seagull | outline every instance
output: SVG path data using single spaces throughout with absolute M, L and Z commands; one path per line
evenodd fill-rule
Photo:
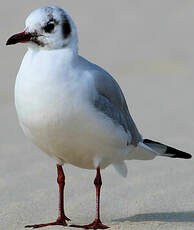
M 57 163 L 57 171 L 58 175 L 57 180 L 59 188 L 59 212 L 57 220 L 51 223 L 43 224 L 27 225 L 26 228 L 38 228 L 47 226 L 58 225 L 67 226 L 67 223 L 70 219 L 65 215 L 64 208 L 64 198 L 65 176 L 62 166 L 65 164 L 70 164 L 85 169 L 92 169 L 96 170 L 96 176 L 94 182 L 96 190 L 96 216 L 94 220 L 91 224 L 83 225 L 69 225 L 73 227 L 88 229 L 105 229 L 109 227 L 101 223 L 100 214 L 100 192 L 102 183 L 101 174 L 101 170 L 112 164 L 124 178 L 127 174 L 126 160 L 151 160 L 158 156 L 189 159 L 192 155 L 156 141 L 144 139 L 138 130 L 129 112 L 126 101 L 121 89 L 116 81 L 110 74 L 100 67 L 90 62 L 78 54 L 78 35 L 76 27 L 73 20 L 66 10 L 57 6 L 46 6 L 35 10 L 27 17 L 24 32 L 19 33 L 12 36 L 8 39 L 6 45 L 12 45 L 18 43 L 25 43 L 28 49 L 24 57 L 16 78 L 15 91 L 15 103 L 19 122 L 26 136 L 37 146 L 44 152 L 55 159 Z

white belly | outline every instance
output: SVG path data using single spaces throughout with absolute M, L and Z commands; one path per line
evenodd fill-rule
M 103 114 L 95 110 L 90 103 L 85 93 L 87 88 L 80 89 L 80 82 L 78 81 L 70 84 L 64 83 L 54 87 L 53 83 L 47 80 L 46 85 L 36 81 L 27 79 L 22 79 L 23 76 L 19 76 L 16 82 L 15 95 L 15 99 L 16 107 L 20 123 L 26 136 L 31 139 L 32 142 L 49 155 L 54 157 L 61 163 L 69 163 L 79 167 L 91 169 L 95 167 L 96 162 L 100 162 L 102 169 L 112 163 L 126 159 L 130 147 L 126 145 L 129 137 L 123 130 L 117 126 Z

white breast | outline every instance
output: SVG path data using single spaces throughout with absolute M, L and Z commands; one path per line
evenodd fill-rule
M 66 68 L 62 62 L 63 59 L 57 55 L 55 65 L 49 60 L 42 62 L 43 58 L 45 58 L 44 53 L 40 54 L 36 54 L 29 50 L 24 59 L 17 77 L 15 89 L 15 99 L 16 107 L 20 123 L 26 135 L 40 148 L 48 154 L 55 157 L 58 161 L 70 163 L 79 167 L 88 168 L 94 168 L 94 161 L 100 159 L 102 168 L 109 164 L 120 159 L 122 151 L 124 159 L 129 151 L 126 145 L 128 137 L 122 129 L 117 126 L 103 114 L 95 110 L 89 99 L 95 91 L 92 87 L 90 75 L 85 70 L 83 78 L 83 70 L 82 72 L 75 68 Z

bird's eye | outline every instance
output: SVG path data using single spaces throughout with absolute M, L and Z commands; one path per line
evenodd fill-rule
M 51 33 L 52 32 L 54 28 L 54 24 L 52 23 L 47 24 L 44 28 L 44 31 L 47 33 Z

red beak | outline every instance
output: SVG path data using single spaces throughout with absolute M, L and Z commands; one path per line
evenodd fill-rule
M 12 36 L 7 40 L 6 45 L 12 45 L 18 43 L 24 43 L 30 41 L 33 36 L 33 34 L 24 32 L 20 33 L 19 33 Z

